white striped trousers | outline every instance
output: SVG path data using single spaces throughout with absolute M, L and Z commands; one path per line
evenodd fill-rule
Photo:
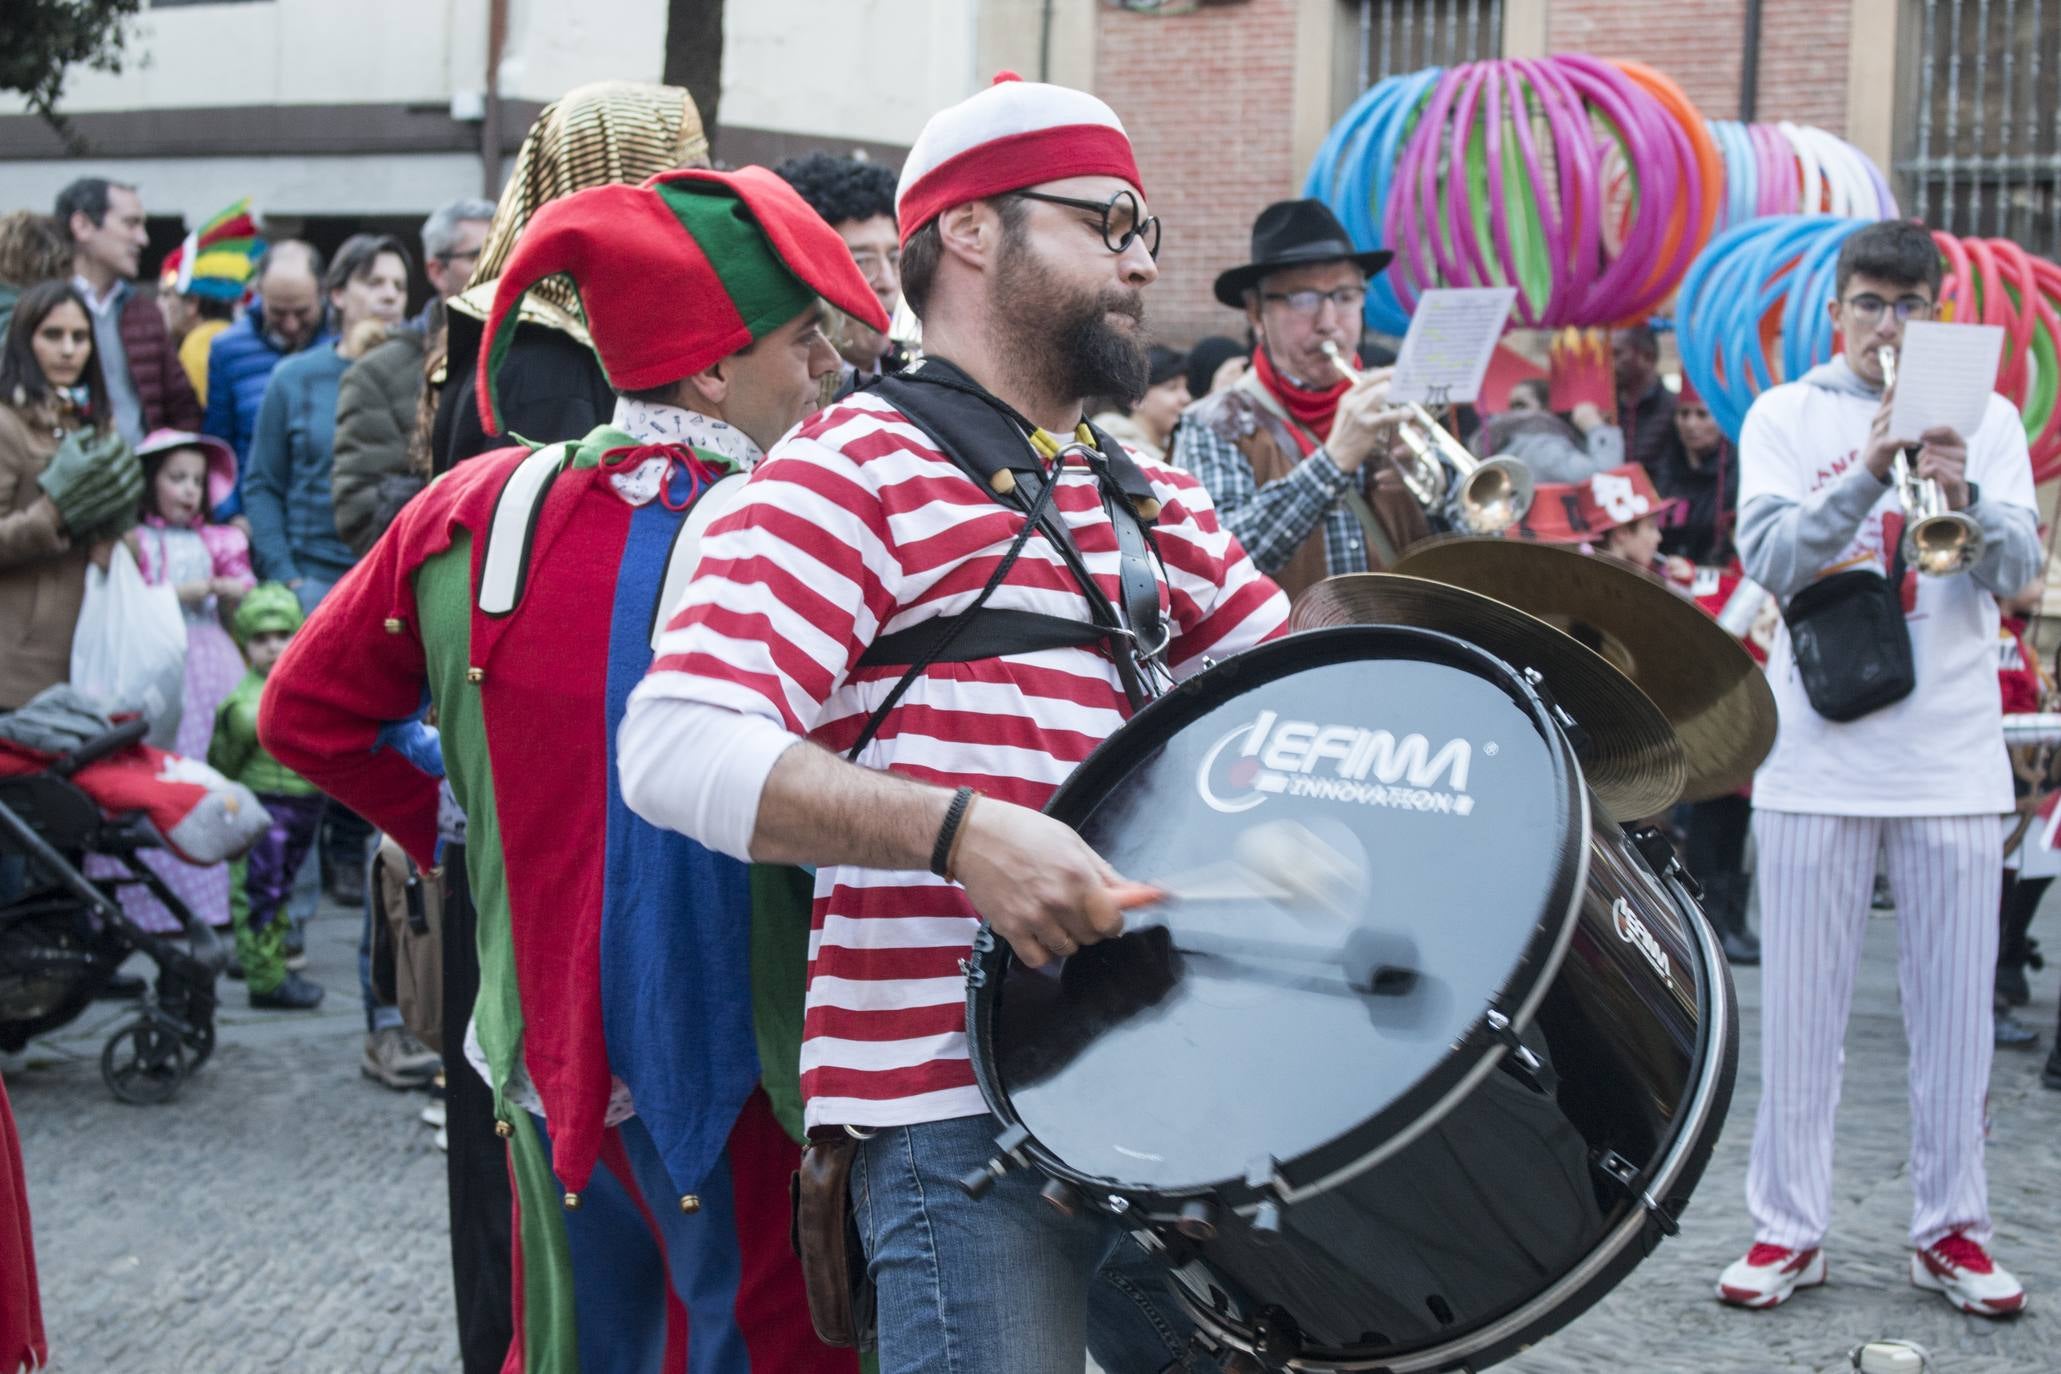
M 1898 917 L 1900 999 L 1909 1046 L 1910 1172 L 1914 1194 L 1911 1243 L 1922 1247 L 1957 1229 L 1986 1244 L 1990 1236 L 1983 1144 L 1986 1097 L 1993 1050 L 1992 989 L 1998 941 L 2002 824 L 1996 816 L 1883 818 L 1756 811 L 1753 819 L 1763 956 L 1762 1089 L 1746 1182 L 1756 1240 L 1802 1251 L 1822 1244 L 1830 1223 L 1835 1116 L 1840 1092 L 1844 1041 L 1869 912 L 1878 848 L 1884 850 Z

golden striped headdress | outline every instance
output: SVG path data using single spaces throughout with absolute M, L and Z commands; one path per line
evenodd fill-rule
M 463 313 L 483 321 L 493 307 L 494 287 L 524 230 L 541 206 L 578 191 L 611 184 L 638 184 L 666 170 L 709 166 L 709 145 L 697 109 L 685 88 L 610 80 L 577 87 L 543 109 L 521 144 L 510 180 L 504 188 L 468 289 L 451 304 Z M 576 293 L 567 281 L 556 279 L 538 284 L 525 300 L 524 313 L 584 337 Z

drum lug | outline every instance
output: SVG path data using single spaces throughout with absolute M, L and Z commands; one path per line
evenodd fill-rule
M 1699 902 L 1703 895 L 1701 887 L 1682 861 L 1678 852 L 1667 835 L 1656 827 L 1646 826 L 1633 831 L 1630 836 L 1633 844 L 1657 876 L 1679 882 Z
M 1293 1319 L 1278 1306 L 1269 1306 L 1259 1313 L 1253 1324 L 1253 1353 L 1266 1360 L 1283 1362 L 1295 1359 L 1302 1353 L 1303 1343 L 1302 1334 Z
M 1613 1150 L 1605 1150 L 1595 1159 L 1595 1167 L 1635 1200 L 1653 1219 L 1664 1236 L 1673 1237 L 1679 1233 L 1679 1224 L 1675 1217 L 1648 1192 L 1638 1189 L 1640 1167 Z
M 1635 1187 L 1639 1173 L 1639 1167 L 1613 1150 L 1604 1150 L 1595 1161 L 1595 1167 L 1620 1186 L 1624 1191 L 1629 1192 Z

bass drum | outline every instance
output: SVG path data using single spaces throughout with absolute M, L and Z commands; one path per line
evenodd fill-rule
M 1731 984 L 1721 956 L 1671 860 L 1658 872 L 1586 789 L 1560 713 L 1536 680 L 1470 644 L 1429 630 L 1364 626 L 1298 633 L 1211 668 L 1138 714 L 1077 770 L 1048 806 L 1129 877 L 1160 881 L 1179 895 L 1127 934 L 1032 971 L 983 928 L 968 966 L 970 1038 L 977 1080 L 1003 1128 L 994 1169 L 1030 1164 L 1050 1176 L 1049 1201 L 1119 1214 L 1170 1267 L 1205 1332 L 1278 1368 L 1405 1371 L 1480 1368 L 1539 1339 L 1591 1305 L 1675 1227 L 1728 1107 L 1737 1051 Z M 1287 891 L 1222 876 L 1261 826 L 1309 840 L 1307 872 L 1280 874 Z M 1346 855 L 1362 881 L 1332 883 Z

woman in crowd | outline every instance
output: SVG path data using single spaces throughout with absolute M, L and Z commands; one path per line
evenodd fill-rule
M 1677 503 L 1677 517 L 1663 532 L 1662 550 L 1701 566 L 1725 566 L 1733 560 L 1732 533 L 1736 515 L 1739 469 L 1734 450 L 1718 426 L 1705 402 L 1684 377 L 1673 417 L 1678 444 L 1667 447 L 1655 466 L 1654 479 L 1662 496 Z
M 1475 449 L 1484 456 L 1509 454 L 1526 462 L 1536 482 L 1557 484 L 1581 482 L 1624 463 L 1623 431 L 1607 422 L 1597 405 L 1585 402 L 1563 417 L 1549 410 L 1549 386 L 1541 377 L 1518 382 L 1509 395 L 1508 410 L 1490 420 L 1476 435 Z
M 69 278 L 71 271 L 71 248 L 67 236 L 54 219 L 25 209 L 0 216 L 0 335 L 4 335 L 14 306 L 23 290 L 40 282 Z
M 133 519 L 143 482 L 134 456 L 113 431 L 87 307 L 69 283 L 52 281 L 30 287 L 19 296 L 0 353 L 0 710 L 17 709 L 42 690 L 68 680 L 73 637 L 83 599 L 88 558 L 104 559 L 107 549 Z
M 349 363 L 384 338 L 385 329 L 403 319 L 411 261 L 405 247 L 392 236 L 361 234 L 349 238 L 336 253 L 323 282 L 338 337 L 332 345 L 311 347 L 280 362 L 267 384 L 244 480 L 244 500 L 258 575 L 293 588 L 305 611 L 311 610 L 356 560 L 337 534 L 333 510 L 332 467 L 338 384 Z

